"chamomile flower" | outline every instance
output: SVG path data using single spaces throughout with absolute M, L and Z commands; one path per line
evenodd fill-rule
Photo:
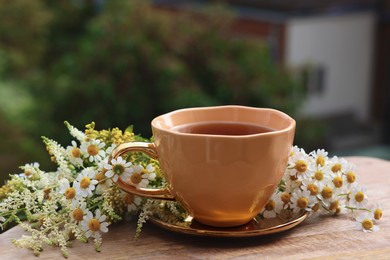
M 141 204 L 142 200 L 143 199 L 139 197 L 132 194 L 126 193 L 124 193 L 123 197 L 125 202 L 127 205 L 127 211 L 131 213 L 137 212 Z
M 106 152 L 102 149 L 105 147 L 105 143 L 95 139 L 90 140 L 82 143 L 80 147 L 82 153 L 84 157 L 89 159 L 90 162 L 94 162 L 98 163 L 99 161 L 103 160 L 106 154 Z
M 366 205 L 368 201 L 365 187 L 361 187 L 358 186 L 354 187 L 349 195 L 349 203 L 348 203 L 350 207 L 359 208 L 364 208 Z
M 356 226 L 357 229 L 362 230 L 365 232 L 374 232 L 379 230 L 380 228 L 374 224 L 374 217 L 372 213 L 366 212 L 357 217 L 356 220 L 357 221 Z
M 323 149 L 317 149 L 316 151 L 312 151 L 310 154 L 311 157 L 314 158 L 315 165 L 319 165 L 323 167 L 325 166 L 328 160 L 328 152 L 327 152 Z
M 70 163 L 71 163 L 76 166 L 81 166 L 83 165 L 82 154 L 80 149 L 75 141 L 72 141 L 71 144 L 72 144 L 71 146 L 67 146 L 66 150 Z
M 345 186 L 344 183 L 344 178 L 342 172 L 339 171 L 335 173 L 332 172 L 331 176 L 330 174 L 330 178 L 334 186 L 334 188 L 335 192 L 339 192 L 342 191 Z
M 154 174 L 155 169 L 151 164 L 147 165 L 146 169 L 141 165 L 132 165 L 133 171 L 128 179 L 130 183 L 134 185 L 139 188 L 144 188 L 148 186 L 149 182 L 150 181 L 155 179 L 156 175 L 155 172 Z
M 325 185 L 328 181 L 329 179 L 331 174 L 329 168 L 318 165 L 316 165 L 314 170 L 312 172 L 311 178 L 313 179 L 314 183 L 318 186 Z
M 78 194 L 74 186 L 75 186 L 75 182 L 73 182 L 73 186 L 71 188 L 70 183 L 67 178 L 63 178 L 59 180 L 59 193 L 64 195 L 67 200 L 78 200 L 80 196 L 80 194 Z
M 309 191 L 311 196 L 315 196 L 319 194 L 320 190 L 320 188 L 319 186 L 313 178 L 309 178 L 302 180 L 301 185 L 301 189 Z
M 350 163 L 348 163 L 345 168 L 344 171 L 344 175 L 346 187 L 350 189 L 356 186 L 357 184 L 356 166 L 354 164 Z
M 117 159 L 113 159 L 111 160 L 111 164 L 107 164 L 103 167 L 108 171 L 104 173 L 107 178 L 112 178 L 113 181 L 116 182 L 120 176 L 123 179 L 127 179 L 134 170 L 131 166 L 132 164 L 133 163 L 125 161 L 120 155 Z
M 266 204 L 262 213 L 264 218 L 273 218 L 277 216 L 282 210 L 284 205 L 283 201 L 280 198 L 280 193 L 274 193 L 271 198 Z
M 104 193 L 103 192 L 110 188 L 113 184 L 113 181 L 105 176 L 104 173 L 100 172 L 97 174 L 96 174 L 95 178 L 98 182 L 97 186 L 96 187 L 95 193 L 100 195 Z
M 310 195 L 310 191 L 304 190 L 306 191 L 298 190 L 296 192 L 292 193 L 291 202 L 293 206 L 293 212 L 296 213 L 300 211 L 301 210 L 311 211 L 311 207 L 313 207 L 316 202 L 317 202 L 315 197 Z
M 302 180 L 302 179 L 310 176 L 312 172 L 311 161 L 310 157 L 303 151 L 303 152 L 298 153 L 291 157 L 289 161 L 290 164 L 289 171 L 290 176 L 295 176 L 298 180 Z
M 383 208 L 381 204 L 377 203 L 375 203 L 370 209 L 373 214 L 375 220 L 378 221 L 382 218 L 383 212 Z
M 77 223 L 81 222 L 88 211 L 86 202 L 82 201 L 73 201 L 70 208 L 70 212 L 69 215 L 72 221 Z
M 74 182 L 74 187 L 76 190 L 77 194 L 79 194 L 83 197 L 85 197 L 92 196 L 92 192 L 95 188 L 95 185 L 99 182 L 93 178 L 95 178 L 95 173 L 93 169 L 91 168 L 86 168 L 79 174 L 76 180 L 76 182 Z
M 317 193 L 317 198 L 323 202 L 324 203 L 328 205 L 333 199 L 334 201 L 334 194 L 335 196 L 334 188 L 333 184 L 327 183 L 320 185 L 320 191 L 318 195 Z
M 334 173 L 336 173 L 340 171 L 344 171 L 348 163 L 347 162 L 344 158 L 340 158 L 336 156 L 335 156 L 331 158 L 329 162 L 329 166 L 330 170 Z
M 96 238 L 100 238 L 101 237 L 100 232 L 108 232 L 108 228 L 106 227 L 110 224 L 106 222 L 105 223 L 106 217 L 105 215 L 101 215 L 101 213 L 99 209 L 98 208 L 95 212 L 95 216 L 89 211 L 87 211 L 86 216 L 85 214 L 81 223 L 81 228 L 86 232 L 85 234 L 87 238 L 92 237 Z

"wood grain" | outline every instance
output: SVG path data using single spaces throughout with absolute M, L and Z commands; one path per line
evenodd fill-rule
M 139 240 L 134 241 L 135 223 L 127 223 L 111 226 L 109 233 L 103 236 L 102 253 L 95 252 L 92 244 L 84 244 L 76 241 L 69 251 L 69 259 L 200 259 L 257 259 L 261 258 L 280 259 L 356 259 L 390 259 L 390 227 L 389 223 L 390 209 L 390 162 L 380 159 L 364 157 L 347 157 L 346 159 L 358 165 L 359 183 L 366 186 L 370 203 L 377 202 L 382 203 L 384 216 L 380 224 L 381 231 L 373 233 L 365 233 L 354 228 L 355 223 L 350 215 L 310 217 L 297 227 L 285 232 L 261 237 L 239 238 L 221 238 L 199 237 L 178 234 L 159 228 L 150 223 L 146 223 Z M 12 239 L 21 237 L 24 232 L 20 227 L 15 227 L 0 235 L 0 259 L 28 259 L 33 258 L 32 251 L 25 249 L 18 249 L 12 245 Z M 38 259 L 45 259 L 62 258 L 59 248 L 46 247 Z

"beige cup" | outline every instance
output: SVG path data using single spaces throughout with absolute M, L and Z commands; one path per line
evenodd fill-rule
M 180 202 L 187 211 L 199 222 L 207 225 L 219 227 L 236 226 L 247 223 L 261 211 L 269 199 L 283 175 L 294 138 L 295 128 L 295 120 L 280 111 L 270 109 L 239 106 L 218 106 L 216 107 L 188 108 L 175 111 L 157 117 L 151 122 L 154 139 L 154 143 L 142 143 L 138 142 L 119 145 L 111 155 L 115 158 L 129 152 L 142 151 L 157 159 L 168 184 L 167 189 L 139 189 L 125 182 L 119 178 L 116 184 L 125 191 L 136 195 L 161 199 L 174 199 Z M 218 122 L 251 124 L 271 128 L 271 132 L 239 135 L 188 133 L 175 131 L 178 127 L 199 122 L 210 123 Z

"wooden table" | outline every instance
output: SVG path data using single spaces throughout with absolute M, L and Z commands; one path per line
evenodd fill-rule
M 310 217 L 293 229 L 281 233 L 259 237 L 239 238 L 218 238 L 191 236 L 182 234 L 177 234 L 160 228 L 150 223 L 146 223 L 138 241 L 134 241 L 135 223 L 118 224 L 110 227 L 109 233 L 104 235 L 102 249 L 100 253 L 94 251 L 93 243 L 84 244 L 77 241 L 69 251 L 69 259 L 208 259 L 262 259 L 266 258 L 275 259 L 333 258 L 342 259 L 390 259 L 390 161 L 365 157 L 350 157 L 346 159 L 358 165 L 359 183 L 367 188 L 370 203 L 377 202 L 382 203 L 384 216 L 380 224 L 381 231 L 371 233 L 355 230 L 355 224 L 350 215 Z M 13 246 L 11 241 L 15 238 L 20 238 L 23 233 L 20 227 L 15 227 L 0 235 L 0 259 L 27 259 L 34 258 L 32 251 L 25 249 L 19 249 Z M 58 248 L 45 247 L 38 259 L 57 259 L 63 256 Z

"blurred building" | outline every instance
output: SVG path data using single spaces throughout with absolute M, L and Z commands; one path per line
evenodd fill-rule
M 292 1 L 237 0 L 215 1 L 155 0 L 154 3 L 159 7 L 178 11 L 193 11 L 211 2 L 226 3 L 237 15 L 231 29 L 238 37 L 249 37 L 262 39 L 268 42 L 274 59 L 284 65 L 293 67 L 297 75 L 305 85 L 307 96 L 302 107 L 302 115 L 322 119 L 329 124 L 329 145 L 331 149 L 341 149 L 367 145 L 385 141 L 390 143 L 390 137 L 385 133 L 390 132 L 390 63 L 390 25 L 390 1 L 371 1 L 367 0 L 351 1 L 298 0 Z

